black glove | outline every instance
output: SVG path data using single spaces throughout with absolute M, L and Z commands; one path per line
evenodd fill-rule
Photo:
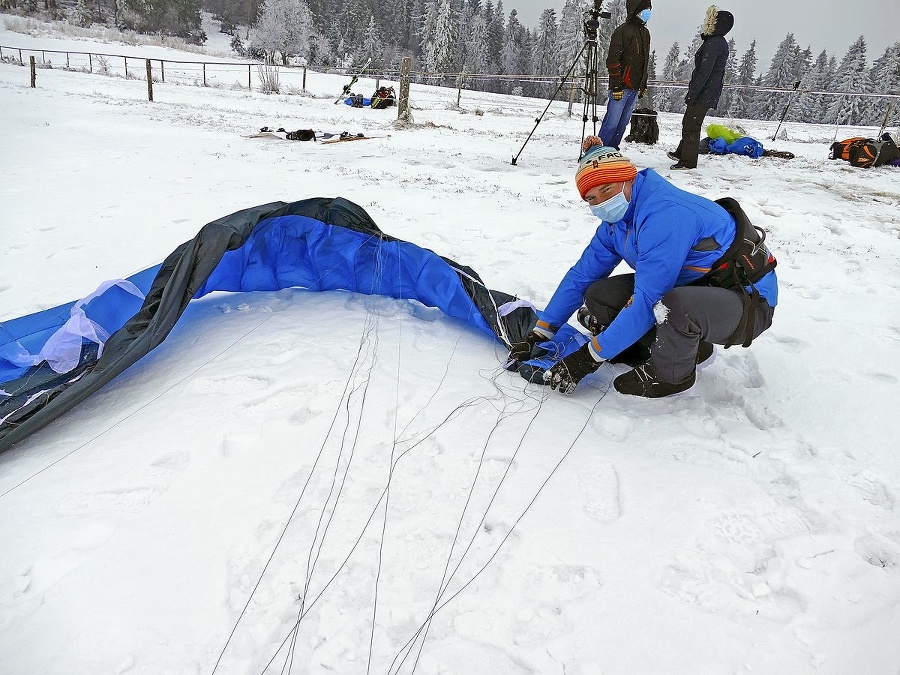
M 522 340 L 511 345 L 509 355 L 509 359 L 514 362 L 526 361 L 532 358 L 536 358 L 548 352 L 547 350 L 536 347 L 537 343 L 549 340 L 550 339 L 532 330 L 524 336 Z
M 544 382 L 554 390 L 558 390 L 561 394 L 570 394 L 575 390 L 576 386 L 585 376 L 596 371 L 604 361 L 596 361 L 590 353 L 588 343 L 558 362 L 550 369 L 544 373 Z
M 617 101 L 618 101 L 622 100 L 624 92 L 624 90 L 614 90 L 612 93 L 612 98 Z

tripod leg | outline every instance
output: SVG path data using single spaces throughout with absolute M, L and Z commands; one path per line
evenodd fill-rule
M 598 83 L 598 54 L 596 42 L 590 41 L 587 44 L 585 81 L 583 90 L 585 98 L 584 103 L 583 117 L 582 140 L 586 137 L 586 127 L 590 111 L 590 117 L 593 127 L 593 135 L 597 135 L 597 124 L 598 120 L 597 109 Z M 580 151 L 579 161 L 584 153 Z
M 561 79 L 559 84 L 556 89 L 550 97 L 547 105 L 536 120 L 535 125 L 528 135 L 518 153 L 512 157 L 511 164 L 515 166 L 519 157 L 552 103 L 578 64 L 582 54 L 588 45 L 586 42 L 579 51 L 565 75 Z

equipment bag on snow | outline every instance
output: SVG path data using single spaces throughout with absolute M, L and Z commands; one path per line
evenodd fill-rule
M 829 159 L 843 159 L 856 167 L 867 168 L 881 166 L 900 157 L 900 152 L 889 134 L 884 134 L 880 140 L 862 137 L 855 137 L 836 142 L 830 146 Z
M 868 139 L 863 143 L 852 146 L 849 153 L 849 161 L 853 166 L 865 168 L 881 166 L 891 161 L 900 157 L 900 152 L 897 147 L 886 133 L 882 140 L 876 140 Z
M 633 111 L 630 122 L 630 130 L 629 135 L 624 139 L 628 142 L 633 142 L 647 144 L 657 144 L 659 137 L 659 129 L 657 121 L 658 113 L 652 109 L 646 108 L 640 108 Z
M 379 87 L 371 97 L 371 103 L 370 107 L 373 109 L 383 109 L 389 107 L 394 106 L 396 97 L 393 87 Z

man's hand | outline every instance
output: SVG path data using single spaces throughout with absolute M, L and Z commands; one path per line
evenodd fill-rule
M 587 375 L 596 371 L 603 362 L 595 360 L 589 350 L 587 343 L 576 351 L 561 360 L 543 374 L 544 380 L 547 385 L 563 394 L 571 394 L 575 389 L 578 383 Z
M 624 90 L 614 90 L 612 93 L 612 98 L 617 101 L 618 101 L 622 100 L 624 92 Z

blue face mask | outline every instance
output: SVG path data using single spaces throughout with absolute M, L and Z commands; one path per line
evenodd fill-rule
M 651 9 L 645 9 L 638 13 L 639 18 L 646 24 L 648 23 L 651 16 Z
M 589 207 L 593 215 L 602 220 L 611 223 L 619 222 L 624 216 L 628 208 L 629 204 L 628 200 L 624 197 L 624 192 L 620 192 L 612 197 L 601 203 L 592 205 Z

